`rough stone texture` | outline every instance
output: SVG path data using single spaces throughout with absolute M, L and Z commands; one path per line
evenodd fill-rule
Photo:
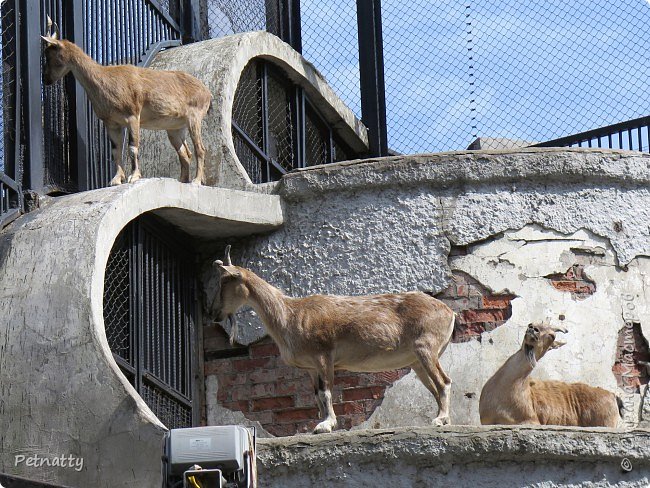
M 278 436 L 292 435 L 299 433 L 311 432 L 319 421 L 312 384 L 307 372 L 282 364 L 277 346 L 268 338 L 241 350 L 231 351 L 228 358 L 211 358 L 212 349 L 209 344 L 205 344 L 205 359 L 206 397 L 218 399 L 208 403 L 207 421 L 209 425 L 234 421 L 262 428 L 262 432 Z M 408 368 L 402 370 L 376 373 L 355 373 L 344 371 L 336 372 L 335 386 L 332 392 L 334 407 L 340 428 L 350 428 L 365 422 L 382 400 L 386 388 L 408 372 Z
M 105 266 L 115 237 L 127 223 L 142 213 L 164 209 L 170 216 L 172 206 L 188 218 L 186 230 L 212 226 L 211 236 L 220 238 L 277 228 L 283 221 L 279 197 L 181 184 L 171 179 L 153 179 L 113 188 L 93 191 L 53 199 L 40 210 L 24 215 L 0 234 L 0 472 L 72 486 L 113 487 L 139 486 L 160 488 L 160 448 L 165 429 L 124 377 L 114 360 L 105 336 L 103 317 L 103 290 Z M 14 466 L 14 455 L 67 456 L 84 459 L 84 470 L 55 467 Z
M 565 149 L 539 149 L 516 151 L 484 151 L 405 156 L 349 162 L 295 171 L 284 178 L 279 191 L 285 200 L 286 227 L 268 236 L 232 241 L 234 262 L 250 268 L 294 297 L 315 293 L 364 294 L 419 289 L 439 292 L 449 286 L 452 269 L 468 274 L 494 293 L 514 295 L 511 318 L 497 329 L 482 333 L 482 340 L 450 345 L 441 360 L 454 380 L 452 395 L 452 423 L 478 424 L 478 398 L 484 381 L 519 347 L 527 323 L 548 318 L 569 327 L 568 345 L 547 355 L 534 373 L 540 377 L 583 381 L 617 391 L 627 400 L 626 420 L 632 425 L 638 421 L 640 394 L 618 390 L 613 372 L 618 332 L 628 320 L 639 322 L 643 335 L 650 338 L 649 308 L 650 238 L 650 155 L 624 151 Z M 394 384 L 365 426 L 429 425 L 436 412 L 434 399 L 411 373 Z M 577 263 L 596 287 L 580 298 L 553 286 L 549 275 L 564 274 Z M 250 344 L 266 335 L 257 317 L 249 311 L 241 313 L 239 343 Z M 451 245 L 468 247 L 467 256 L 449 254 Z
M 190 44 L 162 52 L 156 56 L 150 67 L 155 69 L 176 70 L 186 71 L 203 81 L 214 96 L 212 108 L 203 121 L 203 140 L 206 147 L 206 184 L 261 191 L 271 191 L 275 185 L 253 185 L 236 155 L 231 130 L 232 110 L 234 97 L 241 73 L 251 59 L 262 58 L 282 68 L 293 82 L 303 87 L 310 100 L 319 110 L 340 137 L 358 154 L 366 154 L 368 150 L 367 130 L 329 86 L 323 76 L 306 60 L 288 45 L 275 36 L 265 32 L 250 32 Z M 163 131 L 143 131 L 140 154 L 144 176 L 167 176 L 178 179 L 180 173 L 180 165 L 176 154 Z M 191 168 L 194 172 L 195 160 Z
M 318 436 L 297 436 L 289 438 L 264 439 L 258 442 L 258 464 L 260 487 L 345 486 L 349 488 L 387 486 L 399 488 L 439 486 L 498 488 L 507 486 L 528 487 L 647 487 L 650 483 L 650 430 L 640 430 L 624 433 L 602 429 L 527 428 L 444 427 L 345 432 Z M 620 467 L 624 458 L 633 466 L 631 472 L 624 472 Z

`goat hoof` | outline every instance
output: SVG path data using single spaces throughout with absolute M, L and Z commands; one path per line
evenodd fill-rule
M 202 179 L 198 178 L 194 178 L 191 183 L 194 185 L 202 186 Z
M 450 424 L 450 420 L 448 416 L 444 417 L 438 417 L 433 420 L 433 425 L 436 426 L 441 426 Z
M 121 177 L 114 177 L 110 182 L 110 186 L 118 186 L 122 184 L 123 182 L 123 178 Z
M 140 179 L 141 179 L 141 174 L 139 173 L 133 173 L 128 179 L 128 183 L 134 183 Z
M 330 423 L 326 421 L 319 423 L 316 427 L 313 432 L 314 434 L 331 433 L 332 431 L 332 427 Z

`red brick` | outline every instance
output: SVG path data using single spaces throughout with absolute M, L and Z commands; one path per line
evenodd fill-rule
M 311 407 L 316 405 L 316 400 L 313 392 L 308 393 L 306 392 L 304 393 L 299 393 L 295 395 L 296 401 L 296 406 L 301 407 Z
M 275 424 L 263 425 L 270 433 L 276 436 L 291 436 L 297 434 L 297 428 L 296 424 L 292 423 L 285 424 Z
M 564 291 L 575 292 L 577 288 L 577 283 L 574 281 L 558 281 L 552 280 L 551 283 L 553 287 L 560 291 Z
M 318 409 L 316 408 L 294 408 L 290 409 L 275 411 L 275 417 L 274 415 L 275 422 L 282 423 L 286 423 L 304 420 L 317 419 L 319 414 Z
M 359 414 L 363 414 L 366 413 L 365 407 L 363 403 L 354 401 L 350 401 L 341 403 L 335 404 L 333 405 L 336 415 Z
M 251 357 L 255 358 L 260 357 L 266 357 L 279 356 L 279 350 L 276 344 L 272 343 L 263 343 L 261 344 L 255 344 L 249 347 Z
M 482 299 L 483 306 L 486 308 L 506 308 L 510 307 L 513 296 L 494 295 L 489 296 L 483 296 Z
M 246 412 L 246 417 L 251 420 L 260 422 L 262 424 L 273 424 L 273 415 L 274 415 L 273 411 L 268 411 L 250 412 Z
M 261 383 L 259 384 L 255 384 L 250 387 L 250 398 L 267 398 L 272 397 L 276 395 L 276 388 L 274 383 Z
M 298 380 L 292 380 L 290 381 L 278 381 L 276 384 L 276 393 L 279 395 L 287 395 L 299 393 L 304 393 L 309 394 L 313 396 L 313 388 L 310 381 Z
M 233 402 L 226 402 L 220 403 L 223 407 L 233 411 L 239 411 L 247 413 L 250 410 L 248 401 L 235 401 Z
M 509 316 L 509 312 L 502 310 L 467 310 L 463 312 L 463 318 L 468 322 L 473 323 L 488 322 L 492 322 L 506 320 L 507 316 Z
M 369 399 L 373 399 L 382 398 L 384 393 L 385 388 L 380 386 L 370 386 L 372 387 L 352 388 L 343 390 L 343 397 L 344 401 L 348 401 Z
M 232 366 L 235 371 L 250 371 L 267 366 L 269 363 L 269 358 L 255 358 L 253 359 L 238 359 L 232 360 Z
M 277 381 L 277 369 L 257 369 L 259 370 L 252 371 L 248 373 L 248 381 L 252 383 L 271 383 Z
M 252 401 L 252 411 L 271 410 L 281 409 L 293 406 L 294 404 L 294 398 L 286 396 L 282 397 L 266 398 L 256 399 Z
M 345 387 L 352 387 L 359 386 L 361 380 L 361 376 L 357 374 L 351 374 L 347 373 L 349 374 L 344 374 L 339 376 L 338 373 L 335 379 L 335 385 Z
M 225 374 L 233 372 L 232 365 L 232 360 L 227 360 L 219 359 L 221 360 L 210 361 L 206 362 L 204 366 L 204 373 L 206 376 L 214 374 Z

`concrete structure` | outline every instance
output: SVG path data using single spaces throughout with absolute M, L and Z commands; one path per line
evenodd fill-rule
M 597 429 L 572 430 L 554 427 L 538 428 L 470 427 L 410 428 L 335 433 L 323 436 L 299 436 L 259 441 L 258 466 L 261 487 L 299 488 L 313 486 L 343 486 L 351 488 L 386 486 L 399 488 L 424 487 L 479 487 L 486 488 L 551 486 L 556 487 L 647 487 L 650 483 L 650 430 L 623 433 Z
M 306 486 L 334 482 L 363 487 L 381 480 L 396 487 L 423 484 L 497 486 L 528 473 L 522 487 L 552 482 L 559 486 L 645 486 L 648 482 L 648 431 L 477 428 L 478 396 L 485 381 L 519 345 L 527 323 L 548 318 L 569 328 L 568 345 L 541 360 L 534 376 L 586 382 L 616 391 L 626 400 L 626 426 L 646 428 L 650 419 L 648 374 L 641 362 L 650 359 L 647 340 L 650 335 L 650 155 L 607 150 L 553 149 L 460 152 L 361 160 L 294 171 L 275 184 L 252 185 L 234 151 L 231 130 L 232 103 L 239 76 L 250 59 L 263 58 L 282 67 L 304 89 L 339 134 L 358 153 L 368 148 L 365 129 L 329 88 L 315 69 L 285 44 L 265 33 L 249 33 L 179 48 L 160 54 L 153 67 L 186 70 L 202 78 L 215 93 L 215 104 L 204 125 L 208 182 L 220 188 L 197 187 L 162 178 L 44 201 L 41 209 L 20 218 L 0 234 L 0 472 L 75 486 L 160 486 L 160 448 L 164 427 L 118 369 L 105 337 L 102 300 L 106 263 L 117 234 L 133 219 L 150 211 L 190 235 L 198 243 L 194 250 L 205 264 L 201 279 L 205 312 L 217 290 L 212 262 L 230 242 L 235 263 L 249 268 L 295 297 L 314 293 L 365 294 L 419 289 L 436 293 L 458 311 L 457 331 L 441 361 L 452 377 L 452 422 L 475 426 L 417 430 L 413 426 L 428 426 L 436 413 L 434 399 L 408 370 L 371 374 L 339 373 L 334 394 L 336 411 L 344 428 L 390 428 L 394 431 L 363 431 L 318 437 L 262 440 L 259 447 L 263 486 Z M 240 314 L 236 348 L 223 341 L 229 332 L 204 315 L 205 383 L 205 419 L 210 424 L 250 422 L 277 436 L 308 431 L 316 422 L 314 398 L 305 373 L 282 365 L 258 318 L 249 309 Z M 145 134 L 140 151 L 145 176 L 179 176 L 178 161 L 163 133 Z M 37 455 L 46 458 L 68 455 L 84 459 L 83 469 L 15 465 L 16 456 Z M 619 474 L 622 456 L 632 461 L 633 475 Z
M 225 238 L 255 232 L 265 232 L 282 225 L 283 217 L 278 196 L 193 186 L 168 179 L 147 179 L 135 184 L 77 194 L 44 202 L 44 207 L 21 218 L 0 235 L 0 315 L 2 322 L 0 329 L 0 472 L 73 486 L 134 486 L 161 487 L 160 456 L 164 427 L 121 373 L 109 348 L 104 331 L 103 304 L 104 272 L 109 253 L 118 233 L 129 221 L 147 212 L 154 212 L 199 239 Z M 63 455 L 83 460 L 83 469 L 56 466 L 31 466 L 26 462 L 16 463 L 16 456 L 31 457 L 36 455 L 49 460 Z
M 264 191 L 265 185 L 253 185 L 236 154 L 232 136 L 232 113 L 235 94 L 241 74 L 251 60 L 260 58 L 280 67 L 294 83 L 302 87 L 312 103 L 316 106 L 339 137 L 357 154 L 368 153 L 368 141 L 366 128 L 332 90 L 316 68 L 288 45 L 275 36 L 266 32 L 251 32 L 187 45 L 160 53 L 151 64 L 153 69 L 183 70 L 202 80 L 214 95 L 212 108 L 203 121 L 203 139 L 206 146 L 206 184 L 258 191 Z M 167 176 L 178 179 L 181 170 L 178 159 L 162 131 L 143 132 L 140 152 L 143 175 Z
M 460 325 L 475 332 L 473 336 L 450 345 L 441 360 L 452 379 L 452 423 L 478 425 L 478 399 L 485 380 L 520 346 L 527 323 L 548 318 L 569 328 L 568 345 L 541 360 L 533 376 L 591 383 L 620 393 L 627 405 L 625 421 L 631 426 L 650 418 L 639 406 L 648 376 L 639 360 L 648 359 L 649 313 L 650 230 L 647 225 L 650 209 L 650 155 L 602 150 L 538 149 L 514 151 L 485 151 L 397 157 L 337 164 L 293 172 L 285 177 L 277 190 L 284 200 L 287 225 L 271 235 L 232 241 L 234 262 L 249 267 L 293 297 L 315 293 L 362 294 L 421 289 L 436 293 L 450 288 L 452 274 L 466 277 L 487 296 L 471 296 L 459 286 L 452 306 L 459 307 Z M 291 374 L 269 353 L 253 347 L 245 358 L 209 361 L 206 372 L 221 405 L 282 434 L 307 431 L 316 421 L 306 373 Z M 428 426 L 437 413 L 434 400 L 412 373 L 373 379 L 361 374 L 358 381 L 342 375 L 335 396 L 343 426 L 382 428 L 410 425 Z M 239 343 L 251 344 L 266 335 L 258 319 L 250 313 L 241 312 Z M 220 396 L 220 383 L 229 394 Z M 280 398 L 276 405 L 263 399 Z M 348 403 L 363 403 L 361 410 Z

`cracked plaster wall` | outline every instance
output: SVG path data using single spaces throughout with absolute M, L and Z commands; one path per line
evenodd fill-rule
M 650 156 L 637 153 L 602 150 L 538 149 L 518 151 L 483 151 L 395 157 L 310 168 L 286 176 L 279 190 L 285 201 L 286 227 L 270 235 L 233 242 L 233 262 L 250 268 L 292 296 L 302 296 L 313 293 L 364 294 L 422 289 L 439 292 L 447 286 L 452 268 L 465 271 L 496 292 L 505 291 L 515 294 L 512 317 L 502 326 L 484 334 L 482 340 L 450 345 L 441 360 L 454 380 L 452 422 L 459 424 L 478 424 L 478 400 L 483 382 L 519 347 L 525 326 L 532 321 L 565 316 L 569 345 L 544 357 L 535 373 L 538 377 L 580 380 L 616 391 L 616 381 L 612 372 L 618 331 L 624 324 L 622 312 L 631 302 L 646 337 L 650 337 L 648 308 L 650 235 Z M 363 426 L 427 425 L 437 412 L 432 397 L 411 373 L 387 391 L 383 404 Z M 545 275 L 565 272 L 581 258 L 588 276 L 596 282 L 597 292 L 581 301 L 551 286 Z M 239 343 L 248 344 L 266 335 L 261 324 L 251 311 L 241 313 Z M 448 258 L 451 245 L 469 246 L 469 255 Z M 601 248 L 601 255 L 590 258 L 572 248 Z M 629 410 L 627 421 L 638 419 L 638 408 Z M 206 273 L 208 294 L 214 285 L 214 279 Z

